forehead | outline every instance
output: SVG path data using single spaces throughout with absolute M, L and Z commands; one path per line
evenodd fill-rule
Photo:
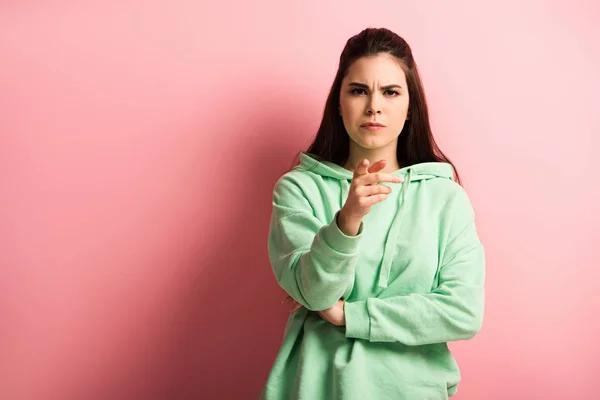
M 394 57 L 388 54 L 380 54 L 375 56 L 363 57 L 357 60 L 349 67 L 344 81 L 349 82 L 354 82 L 371 83 L 375 81 L 379 81 L 381 85 L 396 84 L 405 84 L 406 80 L 404 72 L 398 60 Z

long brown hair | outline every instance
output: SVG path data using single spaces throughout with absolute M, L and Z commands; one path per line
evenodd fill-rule
M 460 177 L 455 166 L 441 150 L 434 139 L 430 123 L 426 98 L 422 82 L 409 44 L 400 36 L 386 28 L 367 28 L 348 40 L 340 56 L 338 69 L 326 101 L 321 123 L 314 139 L 307 151 L 318 159 L 332 162 L 342 166 L 347 162 L 349 155 L 349 138 L 338 111 L 342 81 L 346 75 L 350 66 L 359 58 L 386 53 L 392 55 L 397 59 L 405 74 L 410 98 L 408 113 L 410 117 L 405 123 L 398 139 L 397 152 L 398 163 L 403 166 L 409 166 L 424 162 L 445 162 L 453 165 L 456 182 L 461 183 Z M 294 302 L 292 296 L 287 296 L 283 301 Z
M 318 159 L 332 162 L 341 165 L 345 164 L 349 156 L 349 138 L 338 110 L 340 103 L 340 92 L 343 79 L 346 75 L 350 66 L 359 58 L 386 53 L 396 57 L 405 74 L 410 97 L 408 113 L 410 117 L 405 123 L 398 139 L 397 152 L 398 163 L 403 166 L 408 166 L 424 162 L 448 162 L 454 167 L 456 181 L 460 184 L 460 178 L 456 167 L 441 150 L 434 139 L 430 123 L 426 98 L 419 72 L 409 44 L 400 36 L 386 28 L 367 28 L 348 40 L 340 56 L 338 69 L 327 99 L 319 128 L 313 141 L 307 151 Z

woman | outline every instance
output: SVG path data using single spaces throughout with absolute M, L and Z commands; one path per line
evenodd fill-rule
M 484 251 L 475 227 L 473 209 L 453 165 L 437 146 L 432 135 L 424 92 L 410 47 L 401 37 L 386 29 L 369 28 L 349 39 L 341 55 L 339 68 L 327 100 L 322 121 L 314 142 L 306 152 L 300 154 L 300 164 L 281 177 L 275 185 L 268 248 L 273 270 L 279 284 L 296 302 L 285 329 L 284 339 L 261 395 L 261 399 L 353 399 L 368 400 L 391 399 L 446 399 L 456 393 L 460 377 L 458 366 L 448 348 L 447 342 L 472 338 L 481 328 L 484 308 Z

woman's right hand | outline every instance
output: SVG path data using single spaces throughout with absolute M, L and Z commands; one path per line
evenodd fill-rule
M 338 224 L 343 232 L 345 226 L 349 232 L 344 232 L 355 236 L 363 217 L 369 213 L 371 206 L 386 199 L 388 195 L 392 190 L 388 186 L 377 184 L 381 182 L 401 183 L 404 179 L 390 173 L 385 173 L 379 172 L 385 167 L 386 161 L 380 160 L 374 163 L 369 167 L 369 160 L 363 159 L 355 169 L 353 178 L 350 187 L 347 200 L 342 208 L 338 217 Z

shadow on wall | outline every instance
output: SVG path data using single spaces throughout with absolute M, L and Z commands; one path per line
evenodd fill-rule
M 266 109 L 297 110 L 293 113 L 276 111 L 266 124 L 249 125 L 244 139 L 248 142 L 239 144 L 242 150 L 234 157 L 239 168 L 234 182 L 223 191 L 235 200 L 232 208 L 217 210 L 219 225 L 210 241 L 211 245 L 188 270 L 193 271 L 200 265 L 204 271 L 189 286 L 190 293 L 179 307 L 179 328 L 170 345 L 174 346 L 168 377 L 163 377 L 168 398 L 179 399 L 245 399 L 258 398 L 283 336 L 283 331 L 287 318 L 287 307 L 281 303 L 286 293 L 278 287 L 268 259 L 267 240 L 272 203 L 273 187 L 278 178 L 291 167 L 298 152 L 305 149 L 314 132 L 307 132 L 303 104 L 284 104 L 280 103 L 260 105 Z M 305 138 L 307 143 L 298 145 L 298 138 Z

